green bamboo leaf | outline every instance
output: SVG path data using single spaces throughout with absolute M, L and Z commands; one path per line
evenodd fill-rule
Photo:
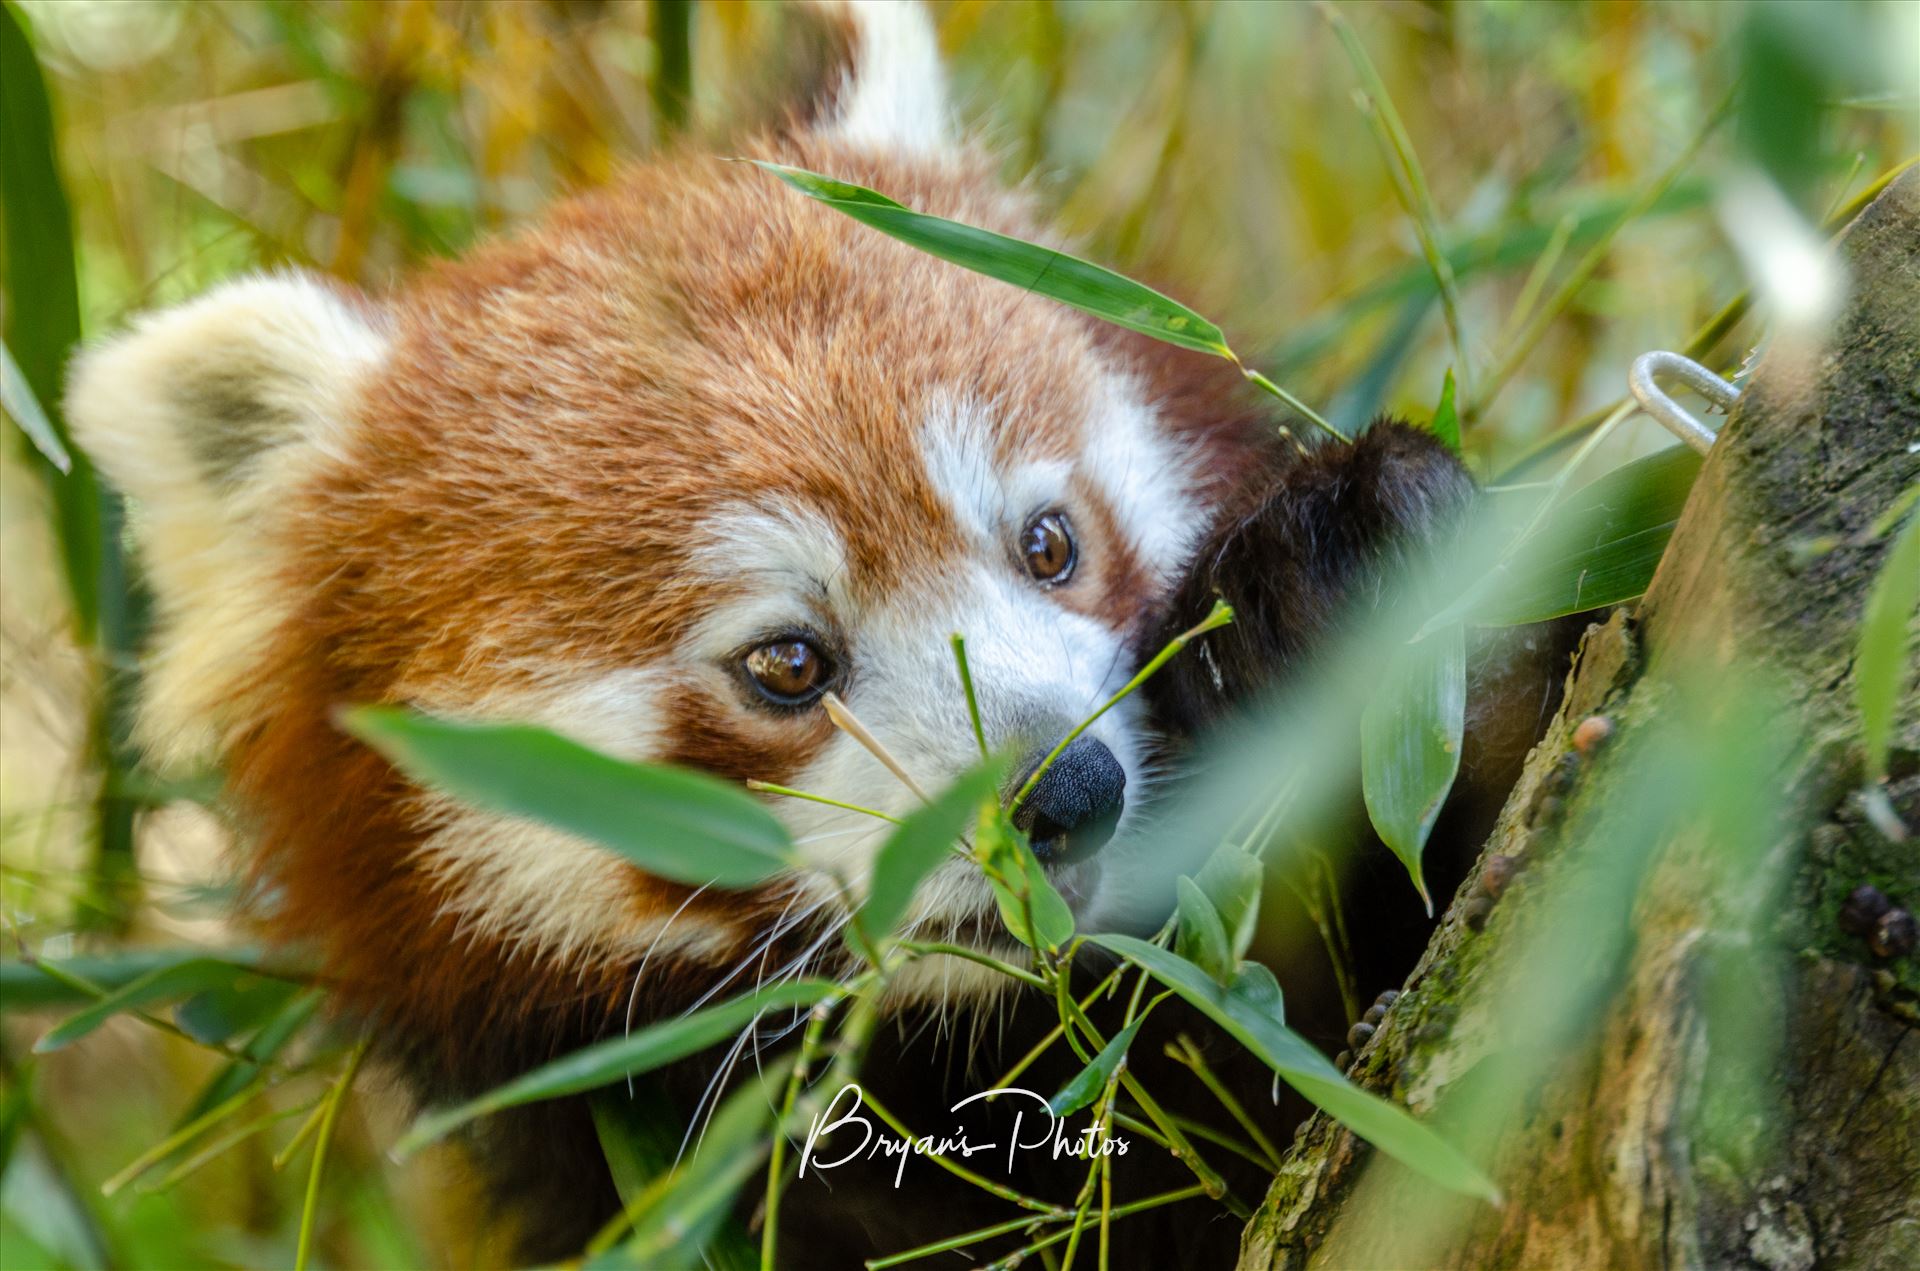
M 1059 949 L 1073 936 L 1075 924 L 1072 912 L 1051 883 L 1023 837 L 1009 824 L 1005 811 L 996 807 L 983 814 L 976 829 L 976 845 L 988 867 L 984 872 L 1008 931 L 1029 948 Z
M 1541 537 L 1548 550 L 1523 558 L 1511 573 L 1496 572 L 1428 624 L 1430 629 L 1463 618 L 1488 626 L 1522 625 L 1630 600 L 1644 593 L 1666 549 L 1700 468 L 1701 457 L 1686 446 L 1678 446 L 1620 467 L 1573 493 L 1549 518 Z
M 1145 1018 L 1144 1012 L 1106 1043 L 1094 1059 L 1064 1086 L 1048 1103 L 1055 1117 L 1064 1117 L 1090 1104 L 1106 1086 L 1124 1059 Z
M 1912 515 L 1887 552 L 1864 607 L 1854 666 L 1855 695 L 1861 717 L 1867 781 L 1874 784 L 1886 776 L 1896 707 L 1914 668 L 1908 656 L 1909 624 L 1920 601 L 1920 514 Z
M 784 1007 L 810 1006 L 841 990 L 831 980 L 803 979 L 771 985 L 752 994 L 577 1050 L 468 1102 L 422 1116 L 393 1149 L 401 1158 L 481 1117 L 509 1108 L 591 1090 L 622 1078 L 643 1073 L 698 1052 L 738 1033 L 764 1011 Z
M 1257 929 L 1263 874 L 1259 860 L 1235 843 L 1222 843 L 1211 855 L 1193 879 L 1218 914 L 1227 938 L 1230 960 L 1235 961 L 1243 957 Z
M 1399 648 L 1361 722 L 1363 796 L 1376 833 L 1404 864 L 1430 915 L 1433 905 L 1422 876 L 1423 849 L 1458 771 L 1465 716 L 1465 662 L 1463 629 L 1456 624 L 1422 641 Z
M 174 1010 L 174 1022 L 186 1033 L 206 1045 L 225 1045 L 240 1035 L 251 1033 L 273 1019 L 301 989 L 300 985 L 280 980 L 256 976 L 241 976 L 228 983 L 200 991 L 179 1004 Z
M 1005 770 L 1004 762 L 992 759 L 968 771 L 934 799 L 905 818 L 882 845 L 875 860 L 867 895 L 859 910 L 859 924 L 868 935 L 875 938 L 890 934 L 907 910 L 922 879 L 951 855 L 961 831 L 976 819 L 984 801 L 992 797 Z
M 1065 253 L 939 217 L 913 211 L 875 191 L 798 168 L 755 159 L 754 163 L 800 192 L 867 225 L 941 259 L 1066 304 L 1114 324 L 1182 347 L 1227 358 L 1233 357 L 1220 329 L 1201 315 L 1165 295 L 1104 268 Z
M 1284 1023 L 1284 1000 L 1281 988 L 1272 970 L 1260 962 L 1242 961 L 1239 966 L 1228 989 L 1228 996 L 1243 1003 L 1261 1017 Z
M 777 1091 L 794 1059 L 790 1056 L 783 1062 L 769 1064 L 758 1080 L 750 1080 L 727 1096 L 678 1166 L 649 1189 L 630 1236 L 622 1245 L 587 1266 L 636 1266 L 652 1271 L 689 1271 L 711 1264 L 709 1253 L 730 1251 L 726 1221 L 740 1188 L 758 1171 L 769 1150 Z
M 58 408 L 66 361 L 82 332 L 70 208 L 58 164 L 56 133 L 49 90 L 23 26 L 24 13 L 10 4 L 0 16 L 0 187 L 7 193 L 0 203 L 5 239 L 6 326 L 0 337 L 17 365 L 24 396 L 38 404 L 61 454 L 69 456 L 64 469 L 50 453 L 43 473 L 51 491 L 69 591 L 82 638 L 92 642 L 99 629 L 104 588 L 118 586 L 119 562 L 104 493 L 85 457 L 74 453 Z
M 779 821 L 750 794 L 711 775 L 672 767 L 626 763 L 534 726 L 455 723 L 393 708 L 358 708 L 342 715 L 343 727 L 379 751 L 411 777 L 484 809 L 531 818 L 592 840 L 655 875 L 690 885 L 746 886 L 794 866 L 788 834 Z
M 320 1008 L 323 998 L 319 990 L 307 989 L 287 1002 L 238 1048 L 242 1057 L 227 1061 L 201 1089 L 186 1111 L 176 1121 L 172 1129 L 177 1131 L 235 1097 L 253 1083 L 265 1065 L 277 1058 Z
M 115 1015 L 162 1001 L 186 997 L 210 990 L 236 990 L 242 980 L 260 980 L 255 969 L 216 958 L 198 957 L 158 968 L 126 984 L 73 1015 L 42 1036 L 33 1046 L 34 1053 L 48 1053 L 62 1048 L 90 1034 Z
M 660 1090 L 641 1083 L 630 1091 L 618 1086 L 601 1090 L 588 1097 L 597 1137 L 623 1204 L 637 1213 L 647 1212 L 667 1190 L 666 1183 L 679 1157 L 686 1127 L 685 1117 Z M 728 1212 L 712 1216 L 713 1230 L 698 1237 L 706 1239 L 705 1264 L 711 1271 L 754 1271 L 758 1266 L 758 1244 L 749 1237 L 742 1222 Z M 619 1263 L 618 1251 L 607 1255 L 607 1262 Z M 647 1189 L 659 1189 L 651 1196 Z
M 1499 1193 L 1488 1178 L 1450 1143 L 1399 1107 L 1353 1085 L 1318 1050 L 1258 1005 L 1264 986 L 1248 981 L 1253 991 L 1236 994 L 1218 985 L 1200 968 L 1147 941 L 1120 935 L 1092 936 L 1093 941 L 1139 965 L 1256 1054 L 1305 1098 L 1379 1149 L 1445 1189 L 1496 1201 Z
M 43 458 L 63 476 L 71 474 L 73 462 L 70 454 L 8 348 L 0 341 L 0 410 L 13 419 Z
M 589 1106 L 597 1137 L 622 1204 L 632 1204 L 664 1168 L 656 1149 L 664 1147 L 649 1131 L 649 1127 L 637 1117 L 630 1117 L 626 1096 L 615 1089 L 602 1089 L 589 1096 Z M 670 1164 L 670 1151 L 664 1158 Z
M 1457 455 L 1461 450 L 1460 426 L 1455 401 L 1455 382 L 1453 370 L 1449 368 L 1445 374 L 1442 393 L 1430 423 L 1430 431 Z
M 254 967 L 261 957 L 258 949 L 232 948 L 210 953 L 203 949 L 177 948 L 128 950 L 106 955 L 94 955 L 63 959 L 8 960 L 0 963 L 0 1011 L 15 1011 L 98 1001 L 102 994 L 116 990 L 158 970 L 209 957 L 234 965 Z
M 1230 982 L 1235 963 L 1229 952 L 1228 938 L 1221 918 L 1206 895 L 1191 878 L 1183 876 L 1176 881 L 1178 924 L 1175 942 L 1175 953 L 1205 970 L 1216 982 L 1224 985 Z

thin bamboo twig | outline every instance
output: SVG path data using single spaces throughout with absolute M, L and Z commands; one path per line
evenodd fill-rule
M 1008 804 L 1009 812 L 1017 811 L 1058 757 L 1095 722 L 1116 705 L 1134 692 L 1199 635 L 1229 624 L 1233 619 L 1233 609 L 1223 601 L 1216 601 L 1212 611 L 1200 622 L 1175 637 L 1120 689 L 1101 706 L 1066 734 L 1033 771 Z
M 963 689 L 973 732 L 982 758 L 990 758 L 990 751 L 985 737 L 980 709 L 967 655 L 964 635 L 956 631 L 950 638 L 958 673 Z
M 367 1052 L 370 1039 L 364 1037 L 351 1053 L 333 1089 L 328 1093 L 316 1138 L 312 1163 L 302 1209 L 296 1252 L 295 1271 L 307 1271 L 316 1226 L 320 1186 L 339 1111 Z
M 902 819 L 881 811 L 860 805 L 756 779 L 749 779 L 745 784 L 750 791 L 771 794 L 820 804 L 858 813 L 898 825 L 902 823 Z

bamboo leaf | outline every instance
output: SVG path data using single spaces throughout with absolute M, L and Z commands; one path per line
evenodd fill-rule
M 922 879 L 951 855 L 960 832 L 976 818 L 984 801 L 992 797 L 1006 766 L 995 759 L 972 768 L 931 801 L 906 817 L 882 845 L 876 858 L 867 894 L 858 912 L 861 928 L 875 939 L 890 933 L 904 916 Z
M 1445 374 L 1441 396 L 1430 423 L 1430 430 L 1452 451 L 1457 454 L 1461 451 L 1461 434 L 1455 399 L 1455 383 L 1453 371 L 1450 367 Z
M 1364 799 L 1375 830 L 1403 864 L 1431 914 L 1433 904 L 1423 879 L 1422 860 L 1425 844 L 1458 772 L 1465 715 L 1465 662 L 1463 629 L 1456 624 L 1425 640 L 1399 648 L 1361 722 L 1362 782 Z
M 698 1052 L 739 1032 L 765 1011 L 781 1007 L 809 1007 L 841 989 L 832 981 L 803 979 L 771 985 L 755 993 L 577 1050 L 468 1102 L 422 1116 L 394 1148 L 395 1156 L 406 1156 L 481 1117 L 509 1108 L 591 1090 L 622 1078 L 643 1073 Z
M 1243 957 L 1256 932 L 1264 873 L 1259 861 L 1236 843 L 1222 843 L 1211 855 L 1193 879 L 1219 916 L 1226 936 L 1230 959 L 1236 961 Z
M 760 1166 L 771 1146 L 770 1130 L 775 1099 L 769 1088 L 783 1080 L 788 1063 L 769 1065 L 760 1080 L 747 1082 L 727 1096 L 685 1157 L 671 1172 L 650 1189 L 630 1235 L 623 1245 L 590 1262 L 589 1266 L 637 1266 L 652 1271 L 690 1271 L 706 1264 L 709 1248 L 722 1228 L 735 1196 Z
M 104 993 L 112 992 L 158 970 L 211 956 L 232 965 L 256 966 L 259 951 L 242 948 L 227 949 L 210 954 L 203 950 L 179 948 L 130 950 L 108 955 L 83 956 L 67 959 L 8 960 L 0 963 L 0 1010 L 14 1011 L 98 1001 Z
M 1176 883 L 1178 922 L 1175 944 L 1177 955 L 1203 968 L 1216 982 L 1224 985 L 1230 982 L 1233 969 L 1228 940 L 1221 918 L 1208 898 L 1191 878 L 1182 876 Z
M 615 1086 L 589 1095 L 589 1106 L 599 1142 L 623 1205 L 636 1214 L 647 1212 L 664 1195 L 682 1145 L 686 1120 L 664 1093 L 648 1085 L 637 1085 L 630 1091 Z M 759 1266 L 758 1248 L 737 1216 L 726 1214 L 709 1219 L 713 1228 L 705 1234 L 704 1261 L 709 1271 L 751 1271 Z M 605 1255 L 605 1262 L 619 1263 L 618 1251 Z
M 210 990 L 235 991 L 243 980 L 257 980 L 261 978 L 254 969 L 219 959 L 200 957 L 158 968 L 126 984 L 63 1021 L 40 1038 L 33 1047 L 36 1054 L 56 1051 L 90 1034 L 115 1015 L 161 1001 L 185 997 Z
M 319 1009 L 323 999 L 319 990 L 309 989 L 285 1003 L 277 1013 L 263 1023 L 239 1048 L 242 1058 L 230 1060 L 203 1086 L 188 1109 L 173 1127 L 177 1130 L 241 1093 L 260 1075 L 264 1066 L 277 1058 Z
M 1065 253 L 964 224 L 912 210 L 872 190 L 795 167 L 755 159 L 754 163 L 805 195 L 927 253 L 982 274 L 1069 305 L 1113 324 L 1189 349 L 1229 358 L 1233 356 L 1220 329 L 1195 311 L 1154 290 L 1107 269 Z
M 1496 1200 L 1499 1194 L 1487 1177 L 1444 1138 L 1399 1107 L 1353 1085 L 1318 1050 L 1262 1008 L 1259 996 L 1264 987 L 1248 980 L 1252 992 L 1223 989 L 1200 968 L 1149 942 L 1121 935 L 1092 936 L 1093 941 L 1134 962 L 1204 1014 L 1257 1055 L 1303 1096 L 1372 1145 L 1439 1185 L 1467 1195 Z
M 1230 998 L 1237 999 L 1256 1011 L 1261 1018 L 1268 1018 L 1284 1023 L 1284 1000 L 1281 988 L 1272 970 L 1260 962 L 1242 961 L 1239 966 L 1228 989 Z
M 230 982 L 202 990 L 181 1002 L 174 1012 L 175 1024 L 197 1040 L 208 1045 L 225 1045 L 236 1037 L 262 1027 L 278 1014 L 301 989 L 298 984 L 257 976 L 240 976 Z
M 1874 784 L 1886 776 L 1896 708 L 1914 667 L 1908 656 L 1910 622 L 1920 602 L 1920 514 L 1912 515 L 1888 551 L 1864 607 L 1854 667 L 1855 695 L 1861 719 L 1867 781 Z
M 1064 1086 L 1048 1103 L 1055 1117 L 1064 1117 L 1090 1104 L 1106 1086 L 1126 1056 L 1129 1048 L 1145 1020 L 1144 1012 L 1107 1042 L 1094 1059 Z
M 82 334 L 70 209 L 59 167 L 51 97 L 17 8 L 8 5 L 0 21 L 0 182 L 7 194 L 0 202 L 5 234 L 6 292 L 4 343 L 20 374 L 22 399 L 36 402 L 60 452 L 70 457 L 66 468 L 42 448 L 49 464 L 44 471 L 52 494 L 68 587 L 82 639 L 93 640 L 100 626 L 102 589 L 118 577 L 117 546 L 107 529 L 108 513 L 99 483 L 85 457 L 74 454 L 57 408 L 67 356 Z M 9 392 L 8 411 L 15 412 L 14 394 Z
M 977 847 L 983 854 L 985 874 L 1008 931 L 1029 948 L 1059 949 L 1074 935 L 1075 923 L 1071 910 L 1055 889 L 1022 835 L 1013 830 L 1003 809 L 994 808 L 981 818 L 977 830 Z
M 1550 516 L 1530 547 L 1521 547 L 1512 564 L 1498 567 L 1427 623 L 1422 635 L 1463 619 L 1485 626 L 1523 625 L 1631 600 L 1645 592 L 1665 551 L 1700 468 L 1701 457 L 1685 446 L 1676 446 L 1615 469 L 1571 494 Z
M 607 756 L 543 729 L 528 726 L 455 723 L 393 708 L 360 708 L 344 713 L 342 725 L 387 757 L 411 777 L 484 809 L 531 818 L 592 840 L 657 876 L 692 885 L 745 886 L 794 865 L 788 833 L 772 813 L 746 792 L 710 775 L 666 766 L 632 764 Z
M 0 343 L 0 409 L 13 419 L 44 459 L 63 476 L 71 474 L 73 461 L 65 445 L 17 364 L 10 350 Z

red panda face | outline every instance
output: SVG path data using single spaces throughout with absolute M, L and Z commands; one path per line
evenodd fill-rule
M 612 754 L 782 784 L 900 815 L 919 801 L 858 742 L 832 725 L 819 698 L 832 690 L 929 793 L 979 759 L 949 641 L 964 634 L 989 745 L 1025 754 L 1051 745 L 1133 674 L 1141 621 L 1183 557 L 1199 521 L 1194 464 L 1142 379 L 1073 311 L 911 251 L 796 195 L 749 165 L 683 157 L 638 168 L 610 189 L 559 207 L 540 225 L 375 301 L 288 276 L 238 282 L 90 354 L 76 377 L 71 412 L 85 439 L 137 503 L 161 613 L 144 728 L 162 759 L 217 758 L 235 772 L 243 813 L 272 838 L 270 875 L 296 914 L 289 926 L 347 963 L 451 939 L 562 968 L 627 968 L 650 956 L 726 964 L 777 924 L 827 919 L 839 901 L 815 875 L 781 882 L 750 903 L 692 896 L 558 831 L 466 810 L 408 788 L 328 728 L 335 706 L 393 701 L 452 716 L 540 723 Z M 918 98 L 888 105 L 855 82 L 835 124 L 757 150 L 877 188 L 926 211 L 1040 238 L 1023 202 L 992 183 L 985 158 L 913 131 L 942 113 Z M 777 801 L 804 855 L 860 884 L 886 824 L 814 803 Z M 1124 703 L 1087 734 L 1108 752 L 1106 785 L 1132 816 L 1147 780 L 1142 719 Z M 922 933 L 959 934 L 993 910 L 985 886 L 955 861 L 923 890 Z M 1101 882 L 1099 857 L 1059 867 L 1063 892 L 1085 907 Z M 358 907 L 314 893 L 364 892 Z
M 918 800 L 859 743 L 830 724 L 819 697 L 834 691 L 928 792 L 979 760 L 949 641 L 965 635 L 989 745 L 1023 752 L 1050 745 L 1131 675 L 1137 624 L 1186 545 L 1192 476 L 1131 373 L 1096 346 L 1086 322 L 1057 306 L 920 255 L 807 202 L 748 167 L 698 160 L 636 174 L 628 186 L 563 210 L 547 227 L 449 270 L 394 306 L 388 357 L 362 390 L 354 449 L 316 481 L 300 532 L 313 577 L 349 564 L 354 586 L 340 600 L 377 639 L 376 674 L 400 660 L 380 695 L 446 714 L 535 720 L 623 757 L 690 764 L 734 778 L 773 781 L 899 815 Z M 611 865 L 590 847 L 460 814 L 421 848 L 471 922 L 559 948 L 583 938 L 617 949 L 651 936 L 650 919 L 609 905 Z M 1008 223 L 1018 210 L 951 157 L 930 165 L 815 144 L 797 158 L 910 194 L 920 207 Z M 815 804 L 778 801 L 804 854 L 858 882 L 886 824 Z M 987 912 L 988 893 L 958 865 L 929 891 L 925 918 L 936 927 Z M 1144 783 L 1139 718 L 1125 705 L 1093 727 L 1137 793 Z M 1063 871 L 1061 885 L 1085 898 L 1099 871 L 1097 861 Z M 555 904 L 559 869 L 580 903 Z

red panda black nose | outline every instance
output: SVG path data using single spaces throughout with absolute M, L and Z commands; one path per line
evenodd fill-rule
M 1107 745 L 1084 735 L 1068 745 L 1013 815 L 1015 825 L 1029 834 L 1036 858 L 1046 864 L 1064 864 L 1091 856 L 1110 840 L 1124 807 L 1125 771 Z M 1045 755 L 1044 750 L 1024 770 L 1029 773 Z

